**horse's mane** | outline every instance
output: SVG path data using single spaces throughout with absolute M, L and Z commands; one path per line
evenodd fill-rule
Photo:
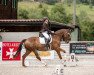
M 68 29 L 61 29 L 56 31 L 55 30 L 55 34 L 59 34 L 65 31 L 66 30 Z

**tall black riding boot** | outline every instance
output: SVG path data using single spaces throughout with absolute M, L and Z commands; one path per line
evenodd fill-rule
M 50 48 L 49 39 L 48 41 L 47 39 L 47 46 L 49 50 Z

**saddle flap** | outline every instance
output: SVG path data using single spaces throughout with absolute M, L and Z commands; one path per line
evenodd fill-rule
M 41 44 L 46 44 L 45 39 L 44 37 L 39 37 L 39 40 Z
M 45 37 L 39 37 L 39 40 L 41 44 L 46 44 L 45 39 Z M 49 43 L 53 42 L 52 41 L 52 36 L 50 36 L 50 42 Z

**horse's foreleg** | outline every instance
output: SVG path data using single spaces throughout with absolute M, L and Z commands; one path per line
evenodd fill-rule
M 25 63 L 23 62 L 25 62 L 25 58 L 32 52 L 28 50 L 26 50 L 26 52 L 22 57 L 22 66 L 26 67 Z
M 63 62 L 62 58 L 60 51 L 64 52 L 65 54 L 65 50 L 64 50 L 60 48 L 56 48 L 56 51 L 61 61 L 61 63 L 64 63 L 66 61 L 64 60 Z
M 59 49 L 58 47 L 56 51 L 60 59 L 62 59 L 62 57 Z
M 60 50 L 61 51 L 65 53 L 67 52 L 63 49 L 59 48 Z
M 66 61 L 66 54 L 64 54 L 64 64 Z M 67 52 L 63 49 L 59 48 L 60 50 L 61 51 L 65 53 Z
M 41 59 L 37 51 L 33 51 L 36 56 L 36 58 L 40 61 L 46 66 L 48 65 L 43 61 L 41 61 Z

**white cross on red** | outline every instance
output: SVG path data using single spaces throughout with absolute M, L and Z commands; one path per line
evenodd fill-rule
M 17 51 L 13 52 L 14 48 L 9 48 L 10 52 L 6 51 L 6 56 L 10 55 L 9 56 L 9 59 L 13 59 L 13 54 L 14 56 L 16 52 Z

